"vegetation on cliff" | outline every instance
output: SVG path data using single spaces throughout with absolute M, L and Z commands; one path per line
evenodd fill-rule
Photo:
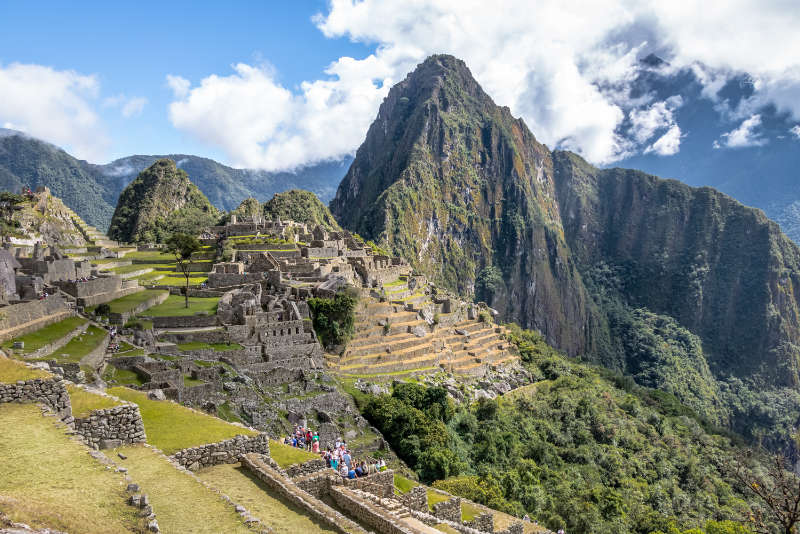
M 217 222 L 221 215 L 195 185 L 191 183 L 185 171 L 177 168 L 173 160 L 159 160 L 143 172 L 127 186 L 120 196 L 109 230 L 109 237 L 124 242 L 165 242 L 173 233 L 182 233 L 196 235 L 204 228 Z
M 357 302 L 357 295 L 345 290 L 339 292 L 332 298 L 312 298 L 307 301 L 310 309 L 314 328 L 322 345 L 327 348 L 345 344 L 353 336 L 355 319 L 355 309 Z
M 288 219 L 307 224 L 311 227 L 318 225 L 330 231 L 341 231 L 341 228 L 334 218 L 330 211 L 313 192 L 295 189 L 281 193 L 277 193 L 268 201 L 263 204 L 263 214 L 269 220 L 276 218 L 284 220 Z

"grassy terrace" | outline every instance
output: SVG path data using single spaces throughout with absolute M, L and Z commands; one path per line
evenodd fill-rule
M 418 485 L 418 483 L 399 474 L 395 473 L 394 476 L 394 485 L 396 490 L 401 494 L 408 493 L 412 489 Z
M 146 290 L 133 293 L 112 301 L 109 304 L 112 313 L 130 313 L 138 306 L 152 298 L 165 293 L 163 290 Z
M 175 286 L 184 287 L 186 283 L 186 278 L 182 275 L 177 276 L 172 273 L 168 273 L 164 276 L 153 280 L 152 284 L 159 286 Z M 197 286 L 208 281 L 208 276 L 190 276 L 189 281 L 189 286 Z M 159 274 L 164 274 L 163 272 Z
M 144 263 L 175 263 L 175 256 L 171 254 L 157 252 L 139 251 L 126 253 L 123 259 L 128 260 L 136 261 Z
M 77 418 L 83 418 L 88 416 L 91 411 L 115 407 L 122 404 L 108 397 L 89 392 L 81 388 L 74 385 L 68 385 L 67 389 L 70 396 L 73 416 Z
M 278 441 L 270 440 L 270 455 L 280 467 L 285 468 L 295 464 L 301 463 L 318 458 L 316 454 L 288 445 L 286 445 Z
M 30 368 L 20 362 L 0 356 L 0 383 L 14 383 L 21 380 L 28 380 L 38 378 L 48 378 L 52 376 L 50 373 L 42 370 Z
M 0 507 L 13 521 L 24 522 L 35 528 L 52 528 L 61 531 L 91 534 L 119 534 L 144 531 L 136 527 L 142 525 L 135 515 L 135 510 L 126 504 L 125 482 L 122 474 L 110 470 L 87 454 L 85 446 L 69 438 L 63 429 L 56 427 L 53 417 L 43 417 L 38 406 L 23 404 L 0 404 L 0 459 Z
M 46 345 L 63 338 L 68 334 L 79 327 L 87 323 L 86 319 L 79 317 L 70 317 L 61 321 L 52 324 L 33 332 L 15 338 L 2 344 L 3 348 L 10 349 L 16 341 L 24 342 L 24 349 L 17 349 L 14 353 L 23 355 L 35 351 Z
M 165 302 L 152 308 L 147 311 L 147 315 L 155 317 L 178 316 L 189 316 L 204 312 L 210 314 L 216 313 L 218 297 L 211 298 L 189 297 L 189 308 L 185 308 L 185 297 L 180 295 L 170 295 Z
M 197 350 L 212 349 L 215 351 L 221 352 L 233 350 L 239 350 L 243 348 L 243 346 L 236 343 L 227 344 L 225 343 L 216 343 L 194 342 L 188 342 L 186 343 L 181 343 L 177 344 L 178 348 L 183 351 L 190 351 Z
M 40 358 L 40 360 L 55 360 L 62 363 L 77 363 L 83 358 L 99 346 L 106 336 L 108 331 L 93 325 L 90 325 L 85 332 L 73 338 L 64 346 L 49 355 Z
M 131 476 L 149 496 L 153 507 L 157 512 L 157 519 L 162 532 L 167 533 L 217 534 L 252 534 L 253 531 L 246 527 L 232 506 L 223 501 L 220 495 L 210 490 L 192 477 L 179 471 L 162 456 L 155 451 L 142 445 L 122 447 L 115 450 L 126 456 L 126 460 L 116 460 L 128 469 Z
M 157 447 L 168 455 L 185 448 L 216 442 L 231 438 L 239 434 L 255 436 L 256 432 L 228 423 L 218 418 L 195 411 L 170 401 L 161 401 L 149 400 L 145 393 L 122 387 L 115 387 L 108 390 L 109 394 L 139 405 L 149 443 Z
M 127 385 L 138 386 L 145 384 L 142 379 L 136 372 L 131 370 L 119 369 L 110 363 L 104 371 L 102 377 L 103 381 L 110 385 L 123 386 Z
M 114 273 L 119 275 L 139 271 L 150 268 L 155 269 L 164 268 L 164 264 L 131 264 L 112 268 L 110 271 Z
M 278 534 L 292 534 L 308 532 L 330 533 L 337 532 L 311 519 L 306 512 L 273 495 L 269 488 L 237 464 L 223 464 L 199 471 L 197 475 L 203 480 L 249 510 L 254 516 L 259 518 L 268 527 Z

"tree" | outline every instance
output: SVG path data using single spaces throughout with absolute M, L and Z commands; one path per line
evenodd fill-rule
M 196 237 L 187 234 L 177 233 L 171 236 L 167 241 L 167 251 L 175 256 L 177 268 L 184 274 L 185 280 L 185 286 L 184 290 L 185 300 L 185 307 L 189 309 L 189 299 L 188 295 L 190 272 L 192 262 L 191 258 L 193 254 L 201 249 L 202 245 Z
M 25 197 L 8 192 L 0 192 L 0 212 L 8 225 L 13 225 L 13 216 L 15 212 L 21 208 L 17 205 L 25 201 Z
M 800 522 L 800 478 L 792 472 L 785 457 L 780 454 L 776 454 L 771 459 L 764 475 L 756 473 L 738 458 L 729 469 L 735 479 L 757 496 L 763 501 L 772 520 L 779 525 L 781 531 L 785 534 L 797 534 L 797 527 Z M 765 520 L 761 510 L 754 510 L 750 518 L 755 532 L 767 534 L 773 532 Z

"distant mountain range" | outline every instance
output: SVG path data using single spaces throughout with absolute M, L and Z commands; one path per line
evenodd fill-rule
M 299 169 L 295 172 L 272 172 L 228 167 L 208 158 L 182 154 L 158 155 L 132 155 L 104 165 L 97 165 L 75 158 L 56 146 L 14 130 L 0 129 L 0 190 L 18 191 L 25 186 L 33 188 L 42 185 L 49 187 L 54 195 L 60 198 L 88 223 L 105 232 L 108 227 L 121 192 L 139 173 L 160 159 L 172 159 L 189 177 L 218 209 L 233 210 L 246 198 L 253 197 L 265 202 L 276 193 L 292 189 L 303 189 L 315 192 L 324 203 L 331 199 L 339 182 L 346 172 L 352 159 L 348 157 L 336 162 L 325 162 Z

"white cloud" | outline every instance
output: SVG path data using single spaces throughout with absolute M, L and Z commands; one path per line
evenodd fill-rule
M 736 128 L 729 132 L 722 134 L 721 139 L 722 143 L 715 141 L 714 148 L 718 148 L 725 146 L 732 148 L 739 148 L 757 146 L 763 146 L 767 141 L 756 130 L 761 126 L 762 120 L 760 114 L 755 114 L 745 120 Z
M 180 76 L 172 75 L 167 75 L 166 78 L 168 87 L 172 90 L 175 97 L 178 98 L 183 98 L 187 96 L 191 84 L 190 81 Z
M 280 86 L 268 70 L 240 64 L 231 75 L 210 75 L 193 88 L 186 79 L 173 75 L 166 80 L 176 96 L 169 113 L 175 126 L 225 151 L 234 163 L 274 168 L 286 168 L 354 151 L 364 136 L 387 89 L 431 53 L 450 53 L 465 60 L 478 81 L 499 105 L 508 105 L 515 115 L 522 116 L 537 138 L 550 146 L 574 149 L 595 163 L 610 163 L 640 149 L 668 152 L 679 148 L 680 131 L 670 113 L 676 108 L 649 104 L 646 96 L 634 101 L 628 92 L 639 67 L 636 58 L 652 50 L 662 51 L 672 69 L 693 68 L 703 83 L 706 96 L 715 98 L 730 77 L 742 72 L 753 74 L 756 102 L 771 102 L 800 119 L 800 68 L 795 50 L 800 49 L 800 11 L 779 0 L 738 0 L 699 7 L 695 2 L 677 2 L 620 0 L 600 4 L 575 0 L 502 0 L 487 2 L 480 0 L 331 0 L 326 11 L 313 20 L 328 38 L 347 38 L 375 46 L 375 52 L 362 59 L 340 58 L 327 67 L 325 79 L 306 81 L 296 91 Z M 633 123 L 631 132 L 621 132 L 627 116 Z M 663 131 L 659 140 L 647 146 L 649 139 Z M 757 108 L 749 108 L 746 117 L 757 113 Z
M 656 154 L 664 156 L 673 155 L 679 151 L 682 134 L 680 128 L 677 124 L 673 124 L 667 131 L 666 133 L 645 149 L 645 153 L 655 152 Z
M 108 97 L 103 100 L 103 106 L 108 107 L 119 108 L 121 115 L 125 118 L 130 118 L 141 114 L 145 105 L 149 102 L 145 97 L 128 97 L 124 94 L 120 94 L 112 97 Z
M 94 76 L 80 74 L 73 71 L 61 71 L 40 65 L 12 63 L 6 66 L 0 65 L 0 122 L 10 125 L 31 135 L 69 149 L 75 156 L 96 161 L 103 158 L 109 142 L 93 105 L 99 91 L 99 84 Z
M 789 131 L 795 138 L 800 139 L 800 125 L 794 125 Z

